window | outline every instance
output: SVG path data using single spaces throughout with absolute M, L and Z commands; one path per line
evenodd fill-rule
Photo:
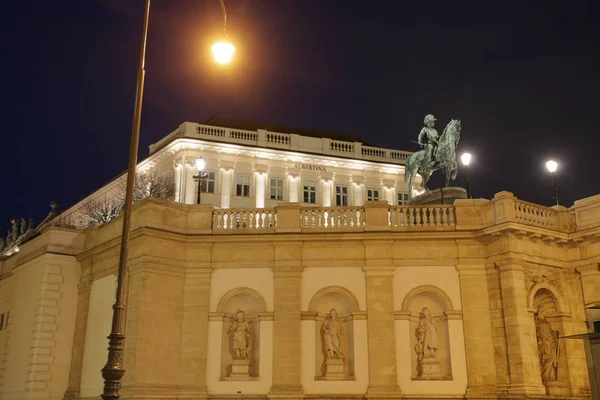
M 236 174 L 236 195 L 239 196 L 249 197 L 250 195 L 250 176 L 248 175 L 242 175 L 238 174 L 237 176 Z
M 380 200 L 380 191 L 377 189 L 367 189 L 367 201 L 376 201 Z
M 397 195 L 397 205 L 407 205 L 409 199 L 407 198 L 409 197 L 408 193 L 400 192 L 398 192 Z
M 304 182 L 303 184 L 304 196 L 303 201 L 304 199 L 304 203 L 309 203 L 313 204 L 316 203 L 316 184 L 312 182 Z
M 348 187 L 346 186 L 340 185 L 336 185 L 336 206 L 348 206 Z
M 215 193 L 215 172 L 205 172 L 202 176 L 201 188 L 201 192 L 208 193 Z
M 600 332 L 600 320 L 596 321 L 593 322 L 594 328 L 594 332 Z
M 270 199 L 275 200 L 283 200 L 284 198 L 284 183 L 283 179 L 275 178 L 271 178 L 270 181 Z

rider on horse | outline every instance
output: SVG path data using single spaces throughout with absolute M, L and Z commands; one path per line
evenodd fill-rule
M 418 142 L 421 146 L 426 147 L 426 160 L 430 160 L 429 161 L 428 167 L 434 167 L 436 163 L 434 157 L 434 153 L 438 143 L 439 137 L 437 130 L 434 127 L 436 118 L 431 114 L 427 114 L 424 119 L 424 123 L 425 125 L 420 132 L 418 138 Z

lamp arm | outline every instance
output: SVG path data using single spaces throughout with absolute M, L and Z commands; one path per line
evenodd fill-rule
M 223 19 L 222 27 L 224 32 L 226 36 L 227 34 L 227 16 L 224 0 L 219 0 L 220 5 L 221 7 Z

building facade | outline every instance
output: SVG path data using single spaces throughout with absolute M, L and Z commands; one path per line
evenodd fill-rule
M 549 208 L 521 201 L 505 191 L 490 199 L 457 200 L 453 205 L 405 206 L 402 163 L 410 153 L 366 146 L 361 143 L 299 133 L 281 133 L 185 123 L 161 142 L 151 146 L 151 156 L 139 164 L 140 173 L 153 174 L 173 184 L 172 199 L 147 198 L 134 205 L 126 285 L 127 303 L 123 391 L 124 399 L 447 399 L 554 398 L 589 399 L 596 394 L 593 354 L 599 348 L 584 337 L 600 317 L 595 308 L 600 302 L 600 196 L 579 200 L 572 208 Z M 103 388 L 100 370 L 104 364 L 114 299 L 122 217 L 90 225 L 90 206 L 118 198 L 122 178 L 118 178 L 29 234 L 20 234 L 2 251 L 0 290 L 0 399 L 97 399 Z M 206 163 L 201 189 L 202 204 L 196 204 L 198 184 L 193 180 L 195 160 L 201 156 Z

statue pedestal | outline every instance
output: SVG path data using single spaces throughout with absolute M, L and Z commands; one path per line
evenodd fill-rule
M 334 359 L 330 358 L 325 361 L 326 366 L 326 370 L 324 378 L 326 380 L 345 380 L 344 365 L 344 359 Z
M 557 396 L 563 396 L 568 395 L 568 391 L 565 389 L 567 389 L 563 383 L 559 381 L 549 381 L 546 385 L 546 392 L 548 395 Z
M 241 380 L 250 380 L 250 376 L 249 372 L 250 366 L 250 360 L 233 360 L 231 366 L 231 373 L 229 377 L 230 379 Z
M 466 199 L 468 198 L 466 190 L 462 188 L 458 187 L 447 187 L 433 190 L 423 193 L 415 197 L 408 202 L 408 205 L 422 205 L 445 204 L 453 204 L 456 199 Z
M 430 357 L 424 358 L 421 362 L 421 373 L 418 379 L 423 380 L 442 380 L 443 378 L 441 371 L 440 362 L 437 358 Z

